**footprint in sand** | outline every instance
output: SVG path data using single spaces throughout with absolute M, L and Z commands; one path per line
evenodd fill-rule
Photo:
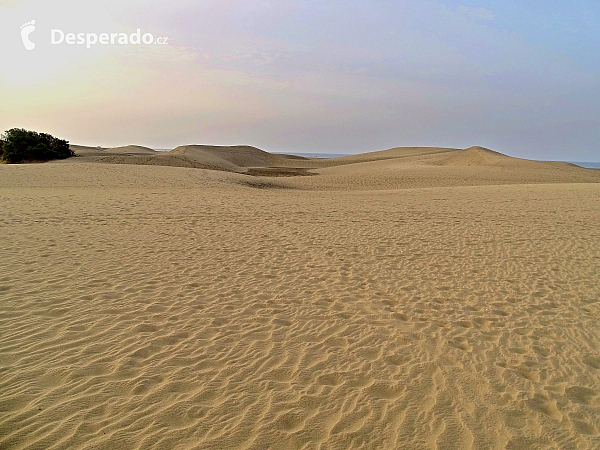
M 32 50 L 35 48 L 35 44 L 29 38 L 30 34 L 35 30 L 35 20 L 26 23 L 21 26 L 21 35 L 24 47 L 28 50 Z

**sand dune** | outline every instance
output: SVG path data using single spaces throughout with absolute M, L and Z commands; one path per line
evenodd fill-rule
M 280 178 L 247 175 L 250 164 L 292 165 L 288 158 L 272 158 L 250 148 L 216 149 L 192 147 L 165 155 L 108 155 L 129 162 L 104 165 L 96 155 L 47 164 L 0 165 L 0 225 L 2 232 L 0 267 L 0 449 L 42 448 L 339 449 L 467 449 L 600 448 L 600 227 L 600 172 L 560 164 L 524 162 L 480 149 L 396 149 L 334 163 L 299 159 L 294 164 L 312 164 L 315 176 Z M 222 170 L 162 166 L 179 158 L 180 164 L 221 164 Z
M 134 155 L 145 154 L 143 155 L 150 154 L 156 154 L 157 152 L 150 148 L 142 146 L 136 145 L 126 145 L 128 146 L 123 146 L 106 149 L 106 153 L 117 154 L 125 154 Z
M 460 149 L 449 148 L 427 147 L 397 147 L 386 150 L 364 153 L 342 157 L 334 158 L 330 160 L 333 165 L 353 164 L 358 163 L 384 160 L 401 159 L 427 156 L 429 155 L 444 154 L 450 152 L 455 152 Z M 329 166 L 325 160 L 317 160 L 317 162 L 323 161 L 325 166 Z
M 481 147 L 473 147 L 466 149 L 407 148 L 352 156 L 350 160 L 343 158 L 334 159 L 314 169 L 319 176 L 290 180 L 290 185 L 307 189 L 330 190 L 364 190 L 371 189 L 380 190 L 409 188 L 489 185 L 590 182 L 596 183 L 600 182 L 600 170 L 586 169 L 567 163 L 534 161 L 510 157 Z M 339 164 L 335 162 L 343 159 L 345 163 Z
M 195 145 L 179 146 L 170 152 L 170 154 L 179 154 L 191 159 L 200 160 L 208 157 L 213 158 L 218 158 L 228 162 L 238 167 L 263 167 L 276 166 L 279 162 L 289 159 L 283 155 L 272 154 L 251 146 L 217 146 Z
M 306 159 L 301 157 L 272 154 L 251 146 L 220 146 L 192 145 L 180 146 L 168 152 L 157 152 L 149 148 L 133 145 L 108 149 L 71 145 L 78 156 L 75 160 L 79 162 L 96 162 L 118 164 L 147 165 L 154 165 L 186 167 L 241 173 L 257 173 L 276 176 L 281 175 L 296 175 L 303 174 L 304 170 L 301 166 L 298 171 L 293 171 L 298 161 Z M 270 169 L 261 171 L 253 170 L 259 168 Z
M 167 158 L 179 157 L 194 163 L 196 167 L 228 171 L 242 173 L 247 172 L 248 168 L 269 167 L 276 167 L 280 162 L 289 159 L 284 156 L 272 154 L 251 146 L 217 146 L 195 145 L 179 146 L 163 156 Z
M 558 162 L 535 161 L 511 157 L 482 147 L 472 147 L 465 149 L 426 147 L 399 147 L 387 150 L 329 159 L 321 158 L 305 158 L 288 155 L 272 154 L 251 146 L 224 146 L 188 145 L 179 147 L 169 152 L 139 151 L 135 154 L 136 146 L 122 147 L 98 151 L 93 148 L 85 148 L 77 151 L 82 157 L 71 159 L 78 162 L 97 162 L 119 164 L 175 166 L 215 170 L 258 176 L 272 176 L 320 175 L 295 179 L 279 183 L 287 187 L 306 189 L 332 190 L 396 189 L 401 188 L 513 184 L 591 182 L 600 182 L 600 171 L 582 168 L 568 163 Z
M 454 166 L 471 166 L 494 167 L 508 168 L 518 170 L 552 169 L 579 168 L 579 167 L 569 163 L 564 162 L 546 161 L 536 161 L 513 157 L 482 147 L 476 146 L 462 150 L 450 152 L 431 160 L 430 163 L 441 165 Z
M 70 149 L 74 151 L 77 156 L 81 157 L 90 156 L 98 154 L 105 154 L 106 148 L 99 146 L 93 147 L 95 146 L 84 146 L 80 145 L 70 144 Z
M 101 157 L 112 155 L 134 156 L 137 155 L 152 155 L 157 153 L 152 149 L 147 147 L 136 145 L 130 145 L 110 148 L 106 148 L 99 146 L 95 147 L 91 146 L 85 146 L 70 144 L 70 148 L 74 151 L 77 156 L 86 158 Z
M 472 166 L 485 166 L 518 167 L 522 164 L 529 162 L 524 159 L 514 158 L 492 150 L 478 146 L 474 146 L 460 151 L 452 151 L 438 159 L 438 164 L 443 165 Z M 529 161 L 535 163 L 542 163 L 538 161 Z

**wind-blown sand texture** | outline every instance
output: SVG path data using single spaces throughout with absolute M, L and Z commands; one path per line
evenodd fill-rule
M 0 448 L 53 448 L 344 449 L 348 448 L 481 449 L 600 448 L 600 172 L 560 163 L 538 163 L 511 158 L 483 149 L 399 149 L 325 161 L 261 155 L 263 162 L 237 151 L 221 153 L 194 146 L 161 157 L 221 164 L 220 170 L 149 165 L 141 153 L 86 156 L 48 164 L 0 165 Z M 313 176 L 277 178 L 246 175 L 251 167 L 309 169 Z M 94 163 L 116 155 L 141 165 Z

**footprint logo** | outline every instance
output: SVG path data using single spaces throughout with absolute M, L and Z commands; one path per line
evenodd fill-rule
M 35 44 L 29 38 L 30 34 L 35 30 L 35 20 L 31 20 L 31 21 L 26 23 L 21 26 L 21 35 L 24 46 L 26 50 L 32 50 L 35 48 Z

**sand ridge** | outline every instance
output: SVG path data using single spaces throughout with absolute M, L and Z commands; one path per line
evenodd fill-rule
M 204 169 L 256 175 L 282 176 L 305 175 L 305 167 L 294 162 L 306 160 L 306 158 L 289 155 L 272 154 L 251 146 L 221 146 L 199 145 L 184 145 L 167 152 L 158 152 L 145 147 L 131 145 L 123 147 L 117 147 L 109 149 L 71 145 L 78 158 L 71 158 L 77 162 L 96 162 L 114 164 L 153 165 L 183 167 L 190 167 Z
M 335 158 L 306 158 L 289 155 L 272 154 L 251 146 L 223 146 L 188 145 L 178 147 L 168 152 L 135 153 L 123 150 L 132 146 L 98 152 L 86 148 L 82 150 L 74 146 L 79 156 L 68 161 L 140 165 L 154 165 L 188 167 L 237 173 L 261 177 L 290 177 L 295 179 L 271 183 L 300 189 L 323 190 L 376 190 L 427 187 L 547 183 L 600 182 L 600 170 L 582 168 L 569 163 L 527 160 L 508 156 L 482 147 L 472 147 L 465 149 L 426 147 L 399 147 L 386 150 Z

